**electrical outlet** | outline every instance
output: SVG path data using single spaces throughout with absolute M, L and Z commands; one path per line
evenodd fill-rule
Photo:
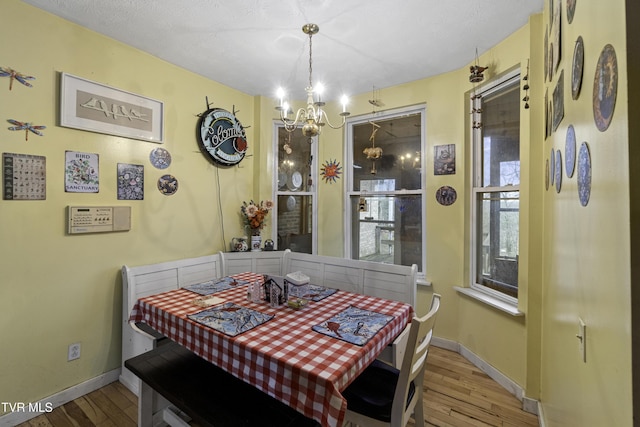
M 582 361 L 586 363 L 586 325 L 584 321 L 579 317 L 579 328 L 578 333 L 576 336 L 579 341 L 579 352 L 581 356 Z
M 75 360 L 80 358 L 81 350 L 81 344 L 79 343 L 73 343 L 75 344 L 70 344 L 68 348 L 68 361 L 70 361 Z

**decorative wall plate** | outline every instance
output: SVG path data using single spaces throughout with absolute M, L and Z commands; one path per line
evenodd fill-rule
M 159 169 L 166 169 L 171 163 L 171 155 L 166 149 L 158 147 L 154 149 L 150 152 L 150 160 L 153 166 Z
M 550 185 L 553 186 L 555 181 L 554 182 L 555 176 L 555 152 L 554 148 L 551 148 L 550 159 L 550 166 L 549 173 L 550 181 Z
M 166 174 L 159 178 L 157 183 L 158 189 L 162 194 L 167 195 L 172 195 L 176 193 L 178 189 L 178 182 L 176 178 L 172 175 Z
M 292 211 L 295 209 L 296 205 L 296 198 L 293 196 L 289 196 L 286 203 L 287 209 L 288 211 Z
M 435 195 L 436 199 L 440 204 L 444 206 L 449 206 L 456 202 L 457 196 L 457 192 L 453 187 L 447 186 L 442 186 L 437 190 Z
M 290 176 L 287 182 L 287 186 L 290 191 L 299 191 L 302 185 L 302 176 L 300 172 L 298 171 L 294 171 Z
M 567 0 L 566 3 L 566 10 L 568 23 L 571 24 L 573 20 L 575 12 L 576 4 L 577 0 Z
M 575 131 L 573 125 L 569 125 L 567 132 L 565 146 L 565 165 L 566 173 L 567 177 L 571 178 L 574 174 L 576 158 L 576 140 Z
M 577 100 L 580 93 L 583 75 L 584 57 L 584 47 L 583 40 L 580 35 L 577 40 L 574 48 L 571 81 L 572 99 Z
M 279 189 L 283 189 L 286 188 L 287 182 L 288 181 L 286 172 L 282 171 L 279 171 L 278 174 L 278 187 Z
M 561 152 L 559 149 L 556 151 L 555 164 L 555 182 L 556 192 L 560 194 L 562 183 L 562 159 Z
M 550 172 L 549 159 L 546 160 L 545 171 L 545 189 L 548 190 L 549 188 L 549 184 L 550 180 L 549 176 Z
M 580 202 L 582 206 L 587 206 L 590 198 L 591 184 L 591 161 L 589 148 L 587 143 L 583 142 L 581 145 L 578 156 L 577 170 L 578 192 Z
M 593 90 L 593 111 L 595 124 L 600 131 L 604 132 L 609 127 L 614 111 L 617 93 L 617 82 L 618 78 L 617 61 L 615 50 L 612 45 L 608 44 L 603 48 L 599 58 L 594 79 Z

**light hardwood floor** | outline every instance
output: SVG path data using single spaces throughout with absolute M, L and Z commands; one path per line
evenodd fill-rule
M 427 425 L 440 427 L 497 426 L 522 427 L 539 425 L 537 416 L 521 410 L 521 402 L 481 371 L 457 353 L 435 347 L 431 347 L 427 361 L 427 366 L 424 381 L 424 403 Z M 21 424 L 17 427 L 51 426 L 56 427 L 123 427 L 136 427 L 137 411 L 137 398 L 120 383 L 115 382 L 66 404 L 48 413 Z M 414 426 L 412 421 L 409 425 Z

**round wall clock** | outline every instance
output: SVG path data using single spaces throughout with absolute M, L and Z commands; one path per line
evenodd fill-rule
M 600 131 L 604 132 L 609 127 L 614 111 L 616 101 L 618 73 L 617 66 L 617 59 L 615 51 L 612 45 L 607 44 L 603 49 L 600 55 L 596 69 L 593 86 L 593 111 L 595 124 Z
M 199 120 L 197 132 L 198 143 L 205 154 L 212 160 L 220 165 L 231 166 L 238 164 L 244 157 L 248 146 L 244 129 L 241 124 L 233 114 L 223 109 L 217 108 L 213 108 L 208 110 L 202 114 Z
M 574 49 L 572 71 L 571 81 L 572 99 L 577 100 L 579 96 L 582 82 L 584 61 L 584 47 L 583 40 L 581 36 L 579 36 L 576 42 Z

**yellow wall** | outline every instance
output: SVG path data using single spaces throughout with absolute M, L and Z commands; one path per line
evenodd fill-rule
M 576 176 L 568 180 L 565 174 L 560 195 L 551 189 L 543 194 L 544 246 L 542 358 L 541 393 L 545 417 L 549 426 L 573 425 L 588 426 L 623 426 L 632 424 L 631 361 L 631 342 L 629 206 L 628 117 L 626 42 L 625 35 L 625 2 L 621 0 L 603 2 L 596 0 L 582 0 L 577 3 L 574 21 L 569 25 L 563 8 L 561 69 L 565 69 L 565 115 L 556 132 L 542 144 L 544 159 L 549 159 L 551 148 L 561 150 L 564 156 L 567 127 L 572 124 L 575 128 L 578 145 L 585 140 L 589 145 L 592 162 L 592 190 L 588 206 L 584 207 L 578 202 Z M 592 104 L 594 75 L 601 50 L 609 42 L 616 50 L 619 74 L 616 106 L 610 127 L 604 132 L 598 131 L 594 123 Z M 580 97 L 575 101 L 571 99 L 569 80 L 575 39 L 583 37 L 585 50 L 584 77 Z M 578 350 L 578 318 L 582 318 L 587 324 L 586 363 L 582 363 Z M 551 94 L 556 81 L 554 77 L 554 82 L 547 85 Z M 549 14 L 545 10 L 545 23 Z
M 31 89 L 16 83 L 10 92 L 7 79 L 0 79 L 0 120 L 11 118 L 47 125 L 44 138 L 0 129 L 0 151 L 47 156 L 47 201 L 0 201 L 0 272 L 0 331 L 3 340 L 0 367 L 0 401 L 35 401 L 113 369 L 120 365 L 121 289 L 119 269 L 123 263 L 135 265 L 213 253 L 223 249 L 221 219 L 223 215 L 226 239 L 243 234 L 238 213 L 242 200 L 271 198 L 273 169 L 273 100 L 237 92 L 14 0 L 3 1 L 0 16 L 0 33 L 13 42 L 0 44 L 1 65 L 38 77 Z M 580 0 L 571 26 L 563 13 L 563 46 L 561 68 L 565 68 L 565 117 L 555 135 L 544 141 L 544 90 L 552 93 L 555 83 L 542 83 L 542 48 L 548 10 L 480 57 L 480 65 L 490 65 L 485 81 L 530 59 L 531 109 L 523 110 L 521 212 L 522 229 L 519 307 L 527 316 L 517 319 L 457 293 L 452 287 L 467 285 L 469 216 L 468 95 L 470 89 L 468 66 L 436 77 L 378 90 L 386 109 L 426 103 L 426 189 L 427 277 L 434 287 L 418 289 L 418 313 L 425 312 L 432 290 L 444 295 L 436 331 L 439 337 L 459 342 L 525 389 L 525 396 L 541 400 L 547 426 L 631 425 L 630 338 L 629 192 L 626 75 L 623 1 Z M 67 72 L 165 102 L 165 147 L 173 154 L 173 164 L 165 171 L 154 170 L 147 157 L 156 144 L 57 127 L 59 72 Z M 196 115 L 205 109 L 205 95 L 216 107 L 239 110 L 238 116 L 247 129 L 250 155 L 236 168 L 216 168 L 199 152 L 195 137 Z M 575 178 L 565 178 L 561 194 L 544 190 L 544 164 L 552 147 L 563 150 L 566 127 L 573 123 L 580 141 L 589 141 L 593 163 L 593 187 L 589 207 L 578 205 Z M 592 125 L 591 86 L 598 54 L 605 43 L 613 43 L 618 54 L 620 78 L 614 122 L 603 134 Z M 78 236 L 65 235 L 66 205 L 132 205 L 132 230 L 125 233 Z M 319 231 L 318 254 L 338 256 L 344 255 L 343 180 L 328 185 L 317 178 Z M 64 193 L 63 174 L 65 149 L 100 154 L 101 185 L 99 194 Z M 116 163 L 145 165 L 145 201 L 116 201 Z M 579 33 L 585 40 L 585 78 L 580 99 L 571 101 L 569 79 L 573 42 Z M 344 132 L 325 129 L 320 137 L 318 163 L 335 158 L 344 166 Z M 433 145 L 455 143 L 458 167 L 455 175 L 433 176 Z M 174 174 L 180 181 L 180 190 L 171 197 L 162 196 L 155 188 L 155 180 L 164 173 Z M 587 364 L 578 359 L 576 334 L 579 315 L 588 325 Z M 442 184 L 455 187 L 459 201 L 447 208 L 436 203 L 434 193 Z M 369 93 L 353 96 L 350 106 L 353 116 L 370 113 Z M 82 342 L 82 358 L 66 362 L 67 345 Z
M 226 241 L 242 232 L 238 212 L 242 201 L 253 197 L 254 156 L 242 162 L 242 168 L 216 168 L 200 153 L 195 137 L 197 115 L 206 109 L 205 95 L 217 107 L 229 109 L 235 104 L 239 118 L 246 127 L 254 123 L 254 99 L 249 96 L 174 66 L 15 0 L 8 0 L 0 6 L 0 30 L 5 41 L 0 44 L 1 65 L 36 77 L 32 89 L 15 82 L 10 92 L 8 78 L 0 78 L 0 151 L 47 156 L 47 198 L 43 201 L 0 201 L 0 272 L 0 330 L 2 353 L 0 360 L 0 402 L 33 402 L 120 366 L 121 316 L 121 282 L 118 271 L 123 264 L 137 265 L 214 253 L 223 249 L 220 210 L 224 215 Z M 66 72 L 165 102 L 166 147 L 174 160 L 168 169 L 161 171 L 150 165 L 149 153 L 157 144 L 65 128 L 57 126 L 59 72 Z M 132 229 L 128 232 L 92 235 L 65 235 L 67 205 L 126 205 L 132 207 Z M 100 191 L 96 194 L 64 193 L 64 150 L 72 150 L 100 154 Z M 116 194 L 116 169 L 119 162 L 140 164 L 145 166 L 145 201 L 118 201 Z M 9 118 L 48 126 L 42 138 L 31 133 L 26 143 L 24 133 L 7 130 Z M 156 188 L 156 180 L 165 173 L 175 174 L 179 181 L 179 192 L 169 197 L 161 195 Z M 80 360 L 67 363 L 67 345 L 76 342 L 83 344 Z M 247 128 L 250 155 L 254 150 L 255 126 Z M 221 208 L 218 187 L 223 188 Z

